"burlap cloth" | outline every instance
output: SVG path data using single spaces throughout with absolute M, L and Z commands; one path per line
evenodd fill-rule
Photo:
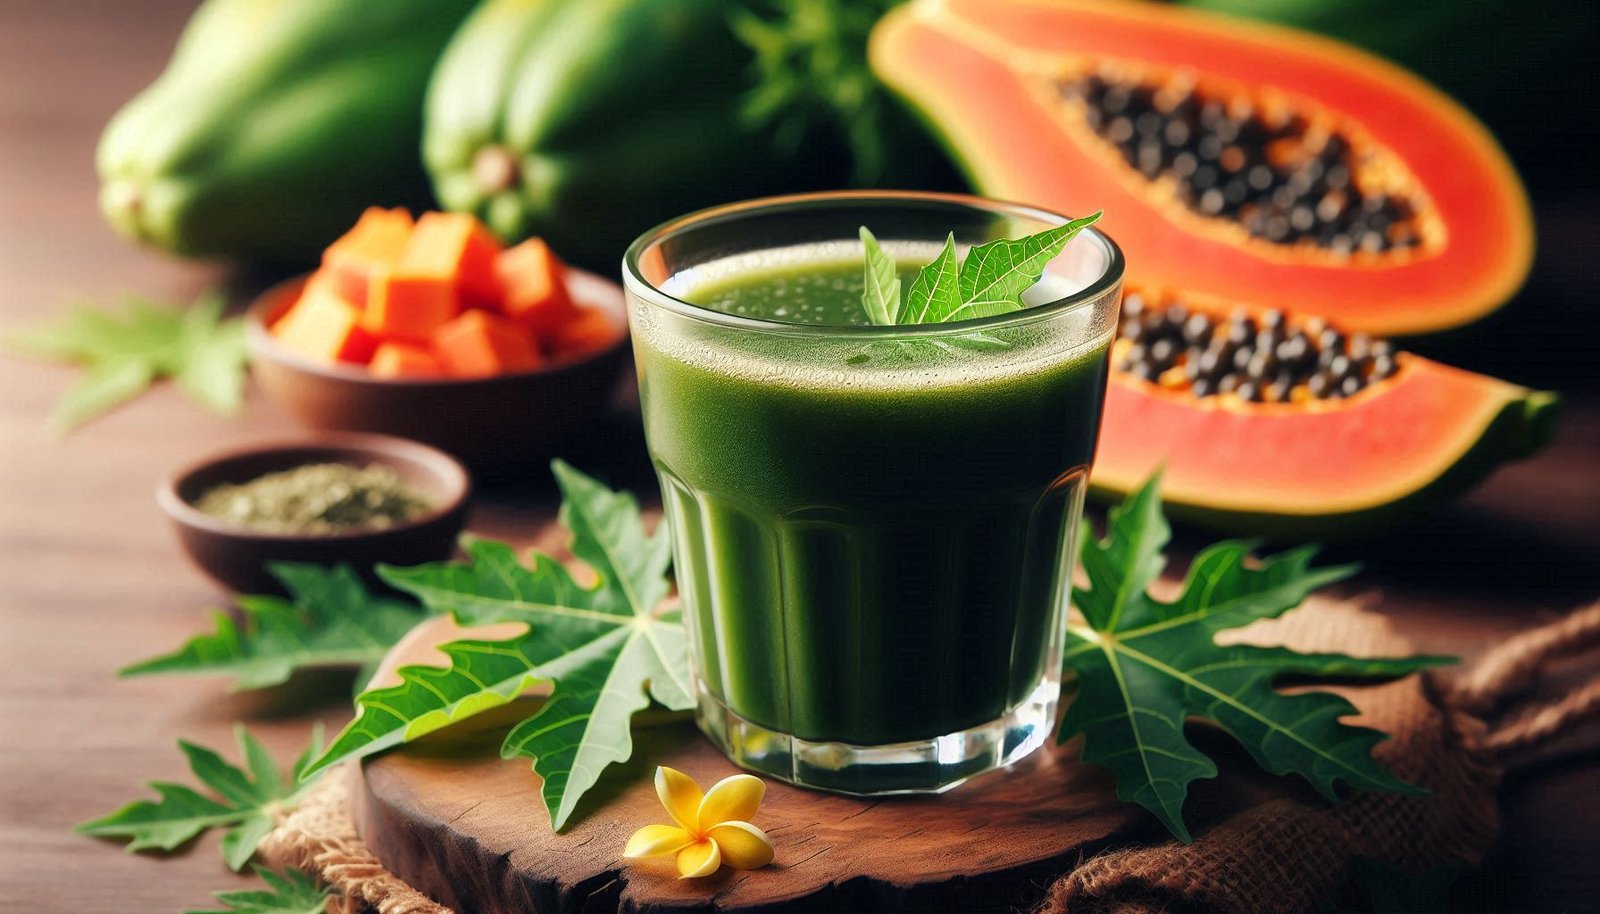
M 1504 757 L 1553 735 L 1567 723 L 1600 710 L 1600 677 L 1541 708 L 1495 714 L 1530 691 L 1553 660 L 1600 644 L 1600 603 L 1499 646 L 1449 686 L 1427 675 L 1350 693 L 1362 710 L 1360 722 L 1393 734 L 1374 752 L 1402 778 L 1430 789 L 1428 797 L 1362 793 L 1335 805 L 1316 799 L 1279 799 L 1250 807 L 1211 827 L 1190 846 L 1169 842 L 1112 851 L 1085 861 L 1053 882 L 1039 908 L 1044 913 L 1149 914 L 1180 911 L 1303 914 L 1348 897 L 1353 859 L 1364 856 L 1416 873 L 1454 860 L 1478 862 L 1499 827 L 1495 793 Z M 262 845 L 262 855 L 275 866 L 293 866 L 318 876 L 336 891 L 329 909 L 337 914 L 454 914 L 411 888 L 382 865 L 356 835 L 347 806 L 353 769 L 347 766 L 326 778 Z M 1309 605 L 1276 622 L 1246 630 L 1244 640 L 1281 644 L 1305 651 L 1336 650 L 1358 655 L 1394 654 L 1413 650 L 1377 617 L 1347 605 Z

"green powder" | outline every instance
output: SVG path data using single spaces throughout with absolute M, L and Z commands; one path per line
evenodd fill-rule
M 194 504 L 202 513 L 244 527 L 273 533 L 328 534 L 357 530 L 381 529 L 416 518 L 430 509 L 429 500 L 390 468 L 379 465 L 362 467 L 341 463 L 318 463 L 267 474 L 244 483 L 218 485 L 206 491 Z

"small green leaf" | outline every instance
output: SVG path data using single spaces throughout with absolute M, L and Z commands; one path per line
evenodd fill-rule
M 266 890 L 240 890 L 215 892 L 214 897 L 227 906 L 227 910 L 194 910 L 186 914 L 324 914 L 327 905 L 328 889 L 319 886 L 313 878 L 297 870 L 288 870 L 280 874 L 259 866 L 253 870 L 267 885 Z
M 1339 654 L 1301 654 L 1282 648 L 1218 645 L 1217 633 L 1284 614 L 1315 590 L 1353 574 L 1354 566 L 1311 568 L 1315 547 L 1301 547 L 1255 562 L 1248 543 L 1225 540 L 1202 551 L 1191 563 L 1180 598 L 1168 603 L 1149 596 L 1148 587 L 1161 572 L 1170 530 L 1160 511 L 1156 478 L 1110 513 L 1106 537 L 1095 541 L 1085 524 L 1080 562 L 1088 586 L 1074 589 L 1074 603 L 1084 622 L 1069 623 L 1065 667 L 1076 679 L 1076 697 L 1062 720 L 1060 739 L 1083 734 L 1083 760 L 1106 765 L 1116 777 L 1118 796 L 1147 807 L 1183 842 L 1191 840 L 1181 812 L 1191 782 L 1216 776 L 1215 764 L 1187 740 L 1182 728 L 1191 717 L 1211 721 L 1233 735 L 1262 767 L 1276 774 L 1298 774 L 1325 796 L 1334 798 L 1339 781 L 1360 789 L 1412 793 L 1422 792 L 1398 779 L 1371 757 L 1372 747 L 1386 736 L 1377 731 L 1340 722 L 1357 711 L 1346 699 L 1327 691 L 1279 692 L 1273 686 L 1286 676 L 1393 678 L 1452 661 L 1442 657 L 1357 658 Z
M 941 323 L 962 307 L 958 275 L 958 263 L 955 248 L 954 234 L 950 233 L 941 252 L 935 260 L 921 269 L 912 284 L 904 311 L 899 322 L 905 324 Z
M 870 231 L 864 226 L 859 229 L 865 252 L 863 306 L 871 322 L 876 325 L 892 325 L 896 322 L 900 307 L 901 282 L 894 259 L 884 251 Z
M 55 434 L 62 435 L 136 397 L 149 387 L 155 376 L 152 367 L 146 362 L 129 360 L 125 361 L 108 361 L 91 366 L 84 376 L 68 390 L 57 405 L 49 420 L 50 429 Z
M 248 355 L 245 340 L 245 328 L 242 320 L 221 320 L 226 301 L 217 292 L 205 294 L 185 312 L 181 338 L 170 372 L 180 390 L 196 404 L 225 416 L 235 415 L 242 405 Z
M 227 416 L 236 412 L 242 402 L 247 358 L 242 318 L 222 319 L 225 300 L 215 292 L 203 294 L 189 309 L 164 306 L 139 298 L 128 299 L 119 311 L 79 306 L 53 322 L 5 334 L 3 348 L 22 356 L 76 363 L 87 373 L 61 400 L 50 422 L 55 433 L 67 432 L 140 394 L 159 378 L 171 377 L 191 401 Z
M 220 843 L 220 850 L 227 866 L 235 872 L 240 871 L 252 859 L 258 846 L 275 827 L 276 821 L 274 815 L 266 812 L 259 812 L 244 819 L 224 835 Z
M 234 691 L 265 688 L 286 682 L 295 670 L 317 667 L 365 666 L 379 662 L 391 646 L 429 614 L 425 608 L 404 599 L 373 596 L 350 567 L 327 568 L 310 564 L 282 563 L 270 569 L 289 591 L 289 600 L 272 596 L 242 596 L 237 599 L 243 620 L 236 622 L 228 613 L 216 612 L 213 632 L 192 638 L 176 651 L 130 665 L 119 672 L 121 676 L 161 674 L 231 676 Z
M 249 770 L 231 764 L 210 748 L 179 740 L 179 744 L 197 781 L 215 793 L 209 797 L 188 786 L 162 782 L 150 783 L 159 799 L 136 801 L 108 815 L 76 826 L 76 831 L 90 836 L 129 839 L 128 851 L 175 849 L 209 828 L 229 827 L 221 845 L 224 857 L 231 869 L 240 870 L 252 857 L 261 840 L 271 831 L 279 814 L 293 807 L 308 785 L 300 785 L 298 777 L 285 780 L 263 745 L 242 726 L 235 727 L 240 754 Z M 320 741 L 320 732 L 313 735 L 313 749 Z
M 552 466 L 564 496 L 560 520 L 572 534 L 571 549 L 600 578 L 593 587 L 584 587 L 558 562 L 537 552 L 525 566 L 508 545 L 482 539 L 467 543 L 468 562 L 382 570 L 384 578 L 439 612 L 450 612 L 467 625 L 523 620 L 530 632 L 504 641 L 459 641 L 441 646 L 450 667 L 407 667 L 400 670 L 401 685 L 358 695 L 358 716 L 308 772 L 395 746 L 510 701 L 536 681 L 553 680 L 552 697 L 505 739 L 503 755 L 533 757 L 554 828 L 561 830 L 606 767 L 631 755 L 630 718 L 653 698 L 670 709 L 685 710 L 693 705 L 683 625 L 676 614 L 658 612 L 669 590 L 670 541 L 665 528 L 648 535 L 633 496 L 611 490 L 558 460 Z
M 882 293 L 887 288 L 882 275 L 888 260 L 866 227 L 859 229 L 866 246 L 867 289 L 863 295 L 864 308 L 873 324 L 896 323 L 900 325 L 942 323 L 989 317 L 1021 310 L 1024 306 L 1023 295 L 1041 280 L 1047 266 L 1082 229 L 1096 222 L 1102 214 L 1098 212 L 1022 239 L 999 239 L 972 248 L 963 261 L 958 262 L 953 232 L 949 234 L 939 257 L 919 270 L 904 304 L 890 321 L 883 320 Z
M 1097 212 L 1091 215 L 1025 238 L 1013 240 L 1001 239 L 974 247 L 963 262 L 960 278 L 961 307 L 940 319 L 946 321 L 978 318 L 1018 310 L 1022 307 L 1021 295 L 1041 279 L 1046 267 L 1082 229 L 1097 222 L 1102 214 Z
M 129 838 L 128 851 L 138 851 L 149 849 L 173 850 L 208 828 L 235 823 L 241 819 L 235 808 L 200 794 L 192 788 L 167 782 L 151 782 L 149 786 L 160 798 L 156 801 L 137 801 L 109 815 L 77 826 L 77 832 L 97 837 Z

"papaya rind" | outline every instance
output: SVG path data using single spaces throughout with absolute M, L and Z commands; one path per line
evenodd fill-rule
M 1390 500 L 1359 507 L 1320 512 L 1312 504 L 1300 511 L 1287 504 L 1281 511 L 1241 510 L 1165 493 L 1164 502 L 1168 514 L 1180 522 L 1226 534 L 1263 537 L 1273 541 L 1338 540 L 1358 536 L 1421 517 L 1476 486 L 1506 461 L 1529 457 L 1547 445 L 1554 434 L 1560 410 L 1559 394 L 1504 385 L 1511 393 L 1476 436 L 1472 444 L 1430 478 L 1418 480 L 1416 487 Z M 1098 502 L 1116 502 L 1129 493 L 1129 488 L 1109 485 L 1091 474 L 1090 496 Z

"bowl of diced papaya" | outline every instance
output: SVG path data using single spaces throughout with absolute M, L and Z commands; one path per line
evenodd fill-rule
M 450 452 L 478 471 L 496 473 L 537 466 L 594 428 L 610 404 L 627 357 L 627 327 L 621 287 L 596 275 L 568 267 L 537 237 L 505 247 L 471 214 L 427 212 L 414 219 L 406 210 L 372 208 L 344 235 L 326 249 L 319 269 L 269 289 L 252 305 L 247 320 L 253 372 L 267 397 L 312 428 L 384 433 L 421 441 Z

